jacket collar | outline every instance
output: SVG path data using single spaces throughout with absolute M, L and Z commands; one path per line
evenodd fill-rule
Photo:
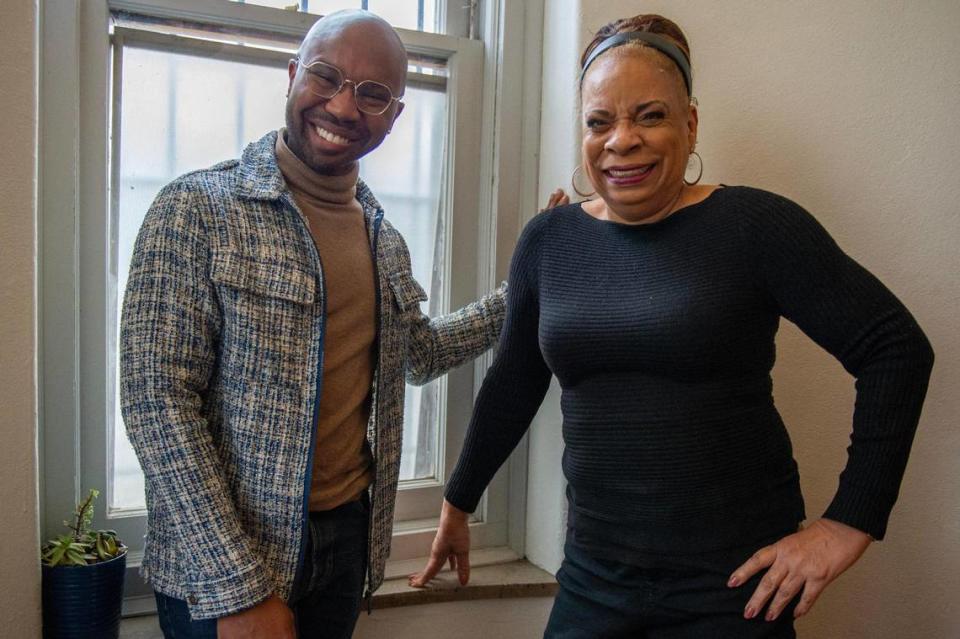
M 289 190 L 277 164 L 275 150 L 277 131 L 271 131 L 245 148 L 239 162 L 239 180 L 238 193 L 241 198 L 259 200 L 278 200 L 289 196 Z M 356 194 L 356 198 L 363 208 L 366 216 L 374 216 L 382 211 L 382 207 L 362 179 L 358 179 Z

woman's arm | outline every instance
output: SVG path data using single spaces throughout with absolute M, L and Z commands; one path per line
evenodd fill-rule
M 757 208 L 745 214 L 745 250 L 753 256 L 757 283 L 768 295 L 778 311 L 839 360 L 856 379 L 857 394 L 848 462 L 840 477 L 839 488 L 823 517 L 804 529 L 760 550 L 732 574 L 729 585 L 735 588 L 764 568 L 767 572 L 744 610 L 746 618 L 756 617 L 770 600 L 766 619 L 775 619 L 792 599 L 801 594 L 794 616 L 806 614 L 824 588 L 860 557 L 873 539 L 882 539 L 898 492 L 922 407 L 933 362 L 933 351 L 926 337 L 908 310 L 879 280 L 843 252 L 814 218 L 793 202 L 764 193 Z
M 421 573 L 411 576 L 410 585 L 424 586 L 450 557 L 452 567 L 458 568 L 461 582 L 465 583 L 469 576 L 469 532 L 467 526 L 467 515 L 474 510 L 487 485 L 526 431 L 547 391 L 551 373 L 543 359 L 538 343 L 540 243 L 546 219 L 542 216 L 535 219 L 527 226 L 518 243 L 511 265 L 506 317 L 495 360 L 482 385 L 458 463 L 447 486 L 442 516 L 429 563 Z

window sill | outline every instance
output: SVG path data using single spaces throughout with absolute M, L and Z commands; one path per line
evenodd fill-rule
M 372 608 L 376 610 L 404 606 L 484 599 L 495 599 L 529 597 L 551 597 L 556 594 L 558 587 L 554 576 L 522 559 L 515 559 L 506 563 L 496 563 L 488 565 L 472 566 L 469 583 L 465 586 L 460 585 L 454 572 L 449 570 L 442 571 L 426 588 L 413 588 L 407 585 L 407 574 L 420 570 L 426 561 L 418 562 L 408 573 L 391 575 L 372 597 Z M 413 562 L 399 562 L 392 567 L 396 570 L 403 564 Z

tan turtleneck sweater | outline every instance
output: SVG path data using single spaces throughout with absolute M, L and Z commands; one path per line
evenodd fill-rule
M 326 321 L 322 384 L 309 506 L 311 511 L 328 510 L 359 498 L 372 481 L 372 461 L 366 438 L 374 366 L 376 331 L 374 270 L 363 212 L 355 197 L 359 166 L 345 176 L 327 176 L 316 173 L 291 152 L 285 143 L 285 130 L 277 136 L 276 153 L 278 165 L 297 204 L 304 215 L 321 259 L 326 294 Z

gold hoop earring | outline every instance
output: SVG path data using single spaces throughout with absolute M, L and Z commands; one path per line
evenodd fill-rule
M 696 185 L 702 177 L 703 173 L 703 164 L 702 159 L 698 152 L 692 150 L 689 157 L 687 170 L 689 170 L 695 156 L 697 160 L 698 172 L 696 177 L 693 181 L 688 180 L 685 173 L 683 180 L 684 184 L 688 186 Z
M 578 172 L 582 171 L 582 165 L 577 165 L 573 171 L 571 178 L 571 186 L 573 191 L 582 197 L 588 198 L 595 195 L 596 191 L 594 190 L 587 193 L 582 191 L 578 188 L 576 184 L 576 180 Z

